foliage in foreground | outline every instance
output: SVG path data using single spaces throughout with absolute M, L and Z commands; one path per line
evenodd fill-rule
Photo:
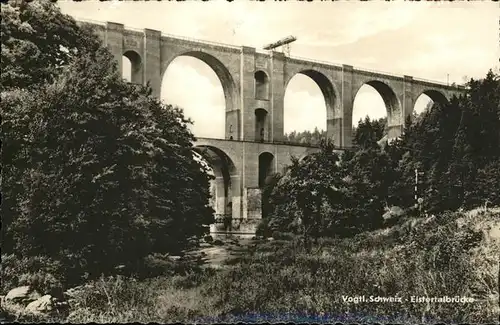
M 481 214 L 469 217 L 459 213 L 448 213 L 424 220 L 410 219 L 384 231 L 371 232 L 345 239 L 322 239 L 308 254 L 297 241 L 284 241 L 276 240 L 254 248 L 251 257 L 240 258 L 234 268 L 218 275 L 221 280 L 212 281 L 207 293 L 219 296 L 228 316 L 249 313 L 281 315 L 284 319 L 286 314 L 330 315 L 332 321 L 339 321 L 338 315 L 347 316 L 342 321 L 429 322 L 491 322 L 497 319 L 498 305 L 498 265 L 497 256 L 500 251 L 500 238 L 490 239 L 484 230 L 493 225 L 500 228 L 498 211 L 496 214 Z M 342 295 L 349 296 L 370 295 L 387 297 L 396 296 L 407 298 L 414 296 L 438 297 L 446 295 L 476 298 L 476 302 L 465 304 L 447 303 L 412 303 L 408 301 L 401 303 L 370 303 L 348 304 L 342 301 Z M 240 282 L 228 279 L 247 279 Z
M 2 43 L 1 60 L 1 90 L 33 88 L 52 82 L 64 66 L 70 63 L 75 57 L 84 52 L 95 50 L 96 43 L 87 43 L 86 30 L 78 27 L 74 19 L 67 15 L 62 15 L 56 6 L 48 1 L 36 1 L 29 3 L 25 1 L 18 1 L 17 5 L 13 1 L 9 3 L 1 2 L 1 39 Z
M 256 241 L 240 256 L 228 261 L 228 268 L 221 270 L 201 269 L 177 276 L 162 276 L 141 281 L 119 276 L 96 279 L 81 288 L 71 301 L 72 308 L 68 318 L 62 319 L 74 322 L 176 322 L 271 321 L 333 322 L 466 323 L 494 323 L 498 316 L 498 253 L 500 249 L 500 237 L 487 229 L 500 229 L 499 214 L 477 211 L 473 213 L 446 213 L 433 218 L 421 219 L 409 218 L 388 229 L 360 234 L 352 238 L 338 239 L 323 238 L 313 245 L 311 252 L 306 252 L 296 239 L 267 241 Z M 413 303 L 406 301 L 400 303 L 346 303 L 341 296 L 360 296 L 358 295 L 409 298 L 413 296 L 440 297 L 444 295 L 476 298 L 474 303 Z
M 208 205 L 208 176 L 193 158 L 192 149 L 193 137 L 181 110 L 162 103 L 151 95 L 150 89 L 123 82 L 111 54 L 89 30 L 77 27 L 72 18 L 61 14 L 54 4 L 40 5 L 37 1 L 14 8 L 2 3 L 2 38 L 5 29 L 11 33 L 7 46 L 2 46 L 2 69 L 11 70 L 9 79 L 4 80 L 1 96 L 3 142 L 2 253 L 15 255 L 19 260 L 35 257 L 60 263 L 61 282 L 77 283 L 83 279 L 98 277 L 102 273 L 113 273 L 116 266 L 123 264 L 131 269 L 147 255 L 155 253 L 177 253 L 192 244 L 206 232 L 212 218 L 212 210 Z M 16 67 L 16 59 L 4 60 L 13 51 L 27 51 L 34 48 L 53 59 L 56 73 L 47 76 L 42 80 L 30 80 L 29 73 L 39 74 L 38 70 L 31 71 L 24 66 Z M 44 44 L 33 33 L 15 32 L 15 28 L 44 31 L 45 21 L 40 21 L 47 15 L 51 16 L 50 31 L 59 31 L 57 39 L 46 38 L 56 43 Z M 14 34 L 31 45 L 17 47 L 12 38 Z M 66 56 L 67 50 L 79 54 Z M 33 58 L 33 66 L 40 66 L 39 62 Z

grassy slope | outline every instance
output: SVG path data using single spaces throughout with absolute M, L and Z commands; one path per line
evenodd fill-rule
M 390 228 L 360 235 L 352 239 L 322 239 L 310 254 L 305 253 L 296 240 L 255 241 L 238 257 L 233 257 L 227 262 L 232 266 L 218 270 L 210 269 L 198 270 L 182 276 L 164 276 L 142 281 L 114 277 L 93 282 L 89 288 L 81 291 L 72 302 L 72 310 L 68 320 L 72 322 L 122 322 L 135 321 L 144 322 L 199 321 L 213 322 L 217 319 L 229 321 L 278 320 L 309 321 L 366 321 L 433 322 L 437 321 L 481 323 L 498 321 L 498 281 L 500 246 L 500 209 L 485 214 L 477 210 L 466 213 L 443 214 L 435 218 L 401 220 Z M 368 303 L 348 304 L 342 301 L 342 295 L 355 296 L 399 296 L 405 298 L 412 296 L 463 296 L 477 298 L 475 303 Z

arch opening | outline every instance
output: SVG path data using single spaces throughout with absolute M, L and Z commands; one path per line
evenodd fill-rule
M 190 118 L 194 123 L 189 127 L 196 137 L 218 138 L 223 139 L 239 139 L 239 114 L 237 103 L 236 88 L 232 76 L 225 66 L 216 58 L 206 53 L 195 51 L 190 51 L 178 55 L 168 62 L 164 63 L 162 79 L 161 98 L 166 102 L 183 109 L 185 116 Z
M 137 52 L 133 51 L 125 51 L 122 56 L 122 77 L 127 81 L 132 83 L 141 84 L 143 83 L 143 76 L 142 61 L 140 56 Z
M 259 155 L 259 179 L 258 186 L 262 189 L 266 184 L 269 179 L 270 176 L 275 172 L 274 167 L 274 155 L 268 152 L 264 152 Z
M 215 179 L 210 180 L 210 188 L 209 188 L 211 196 L 210 201 L 210 205 L 214 210 L 216 220 L 225 217 L 232 217 L 233 213 L 233 209 L 232 200 L 234 196 L 235 185 L 232 179 L 236 174 L 236 169 L 234 164 L 227 154 L 215 147 L 209 146 L 197 146 L 193 148 L 195 159 L 200 160 L 207 170 L 211 170 Z
M 430 111 L 436 104 L 441 105 L 445 105 L 448 103 L 448 99 L 446 97 L 442 92 L 435 90 L 427 90 L 422 92 L 419 96 L 415 102 L 413 109 L 413 117 L 416 117 L 427 111 Z
M 264 71 L 260 70 L 259 70 L 254 73 L 255 87 L 255 98 L 261 100 L 268 100 L 269 98 L 269 79 L 267 75 Z
M 416 118 L 425 112 L 431 109 L 434 104 L 434 101 L 427 95 L 423 93 L 417 98 L 415 102 L 412 114 L 412 118 Z
M 353 136 L 359 122 L 368 118 L 372 121 L 376 121 L 384 127 L 380 138 L 392 139 L 400 136 L 404 122 L 401 105 L 396 95 L 390 86 L 383 82 L 374 80 L 365 83 L 359 88 L 355 96 L 353 107 L 352 126 L 353 124 Z
M 314 154 L 315 153 L 306 153 L 299 158 L 299 162 L 306 162 L 310 160 Z
M 262 142 L 266 141 L 268 137 L 267 124 L 267 111 L 263 109 L 256 109 L 255 112 L 255 139 Z
M 292 142 L 317 144 L 323 138 L 333 139 L 335 136 L 335 130 L 340 126 L 339 122 L 341 118 L 340 114 L 338 97 L 333 85 L 327 77 L 320 72 L 313 70 L 303 70 L 292 77 L 288 82 L 285 89 L 284 104 L 284 124 L 285 140 Z

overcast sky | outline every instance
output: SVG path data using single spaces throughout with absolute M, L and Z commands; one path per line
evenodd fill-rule
M 177 2 L 83 1 L 58 1 L 62 11 L 75 17 L 91 20 L 120 22 L 129 27 L 157 29 L 169 34 L 258 48 L 290 34 L 299 38 L 291 47 L 291 55 L 351 65 L 358 67 L 446 82 L 449 73 L 449 82 L 463 83 L 463 77 L 483 78 L 488 69 L 499 67 L 499 4 L 491 1 L 455 2 L 385 2 L 381 1 L 363 2 L 355 1 L 343 2 L 270 2 L 212 0 L 208 2 L 195 1 Z M 224 98 L 220 82 L 211 68 L 196 59 L 182 56 L 174 60 L 167 70 L 162 85 L 162 100 L 181 107 L 194 122 L 193 130 L 196 136 L 224 137 Z M 317 85 L 306 76 L 296 75 L 288 85 L 285 98 L 285 132 L 326 128 L 326 110 L 323 97 Z M 385 116 L 385 107 L 378 93 L 369 86 L 363 86 L 357 94 L 354 105 L 353 123 L 367 115 L 374 118 Z M 423 94 L 415 106 L 419 113 L 427 103 L 428 99 Z

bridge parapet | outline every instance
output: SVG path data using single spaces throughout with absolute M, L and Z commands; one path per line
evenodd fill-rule
M 302 63 L 310 65 L 310 64 L 322 66 L 329 69 L 334 69 L 341 70 L 343 66 L 342 64 L 338 63 L 334 63 L 332 62 L 319 60 L 304 58 L 296 56 L 290 56 L 285 58 L 289 59 L 288 60 L 297 62 L 298 63 Z
M 421 78 L 413 77 L 413 81 L 414 83 L 426 86 L 433 87 L 438 86 L 443 89 L 450 90 L 461 91 L 465 91 L 466 87 L 463 85 L 451 85 L 447 83 L 441 81 L 437 81 Z
M 175 40 L 177 42 L 182 43 L 193 46 L 194 48 L 199 47 L 209 47 L 223 52 L 240 53 L 242 52 L 242 47 L 239 47 L 222 43 L 208 41 L 204 40 L 200 40 L 191 38 L 168 34 L 161 32 L 161 39 L 163 42 L 171 40 Z
M 357 74 L 374 77 L 378 79 L 392 79 L 400 81 L 404 79 L 404 76 L 385 72 L 378 71 L 376 70 L 363 68 L 353 67 L 353 72 Z
M 231 140 L 222 138 L 195 137 L 199 141 L 215 141 L 213 142 L 220 141 L 230 143 L 240 143 L 263 144 L 277 145 L 286 146 L 312 148 L 318 149 L 322 146 L 319 144 L 309 143 L 293 142 L 289 141 L 271 140 L 266 140 L 262 141 L 258 140 Z M 354 146 L 334 146 L 336 150 L 351 150 L 357 148 Z

